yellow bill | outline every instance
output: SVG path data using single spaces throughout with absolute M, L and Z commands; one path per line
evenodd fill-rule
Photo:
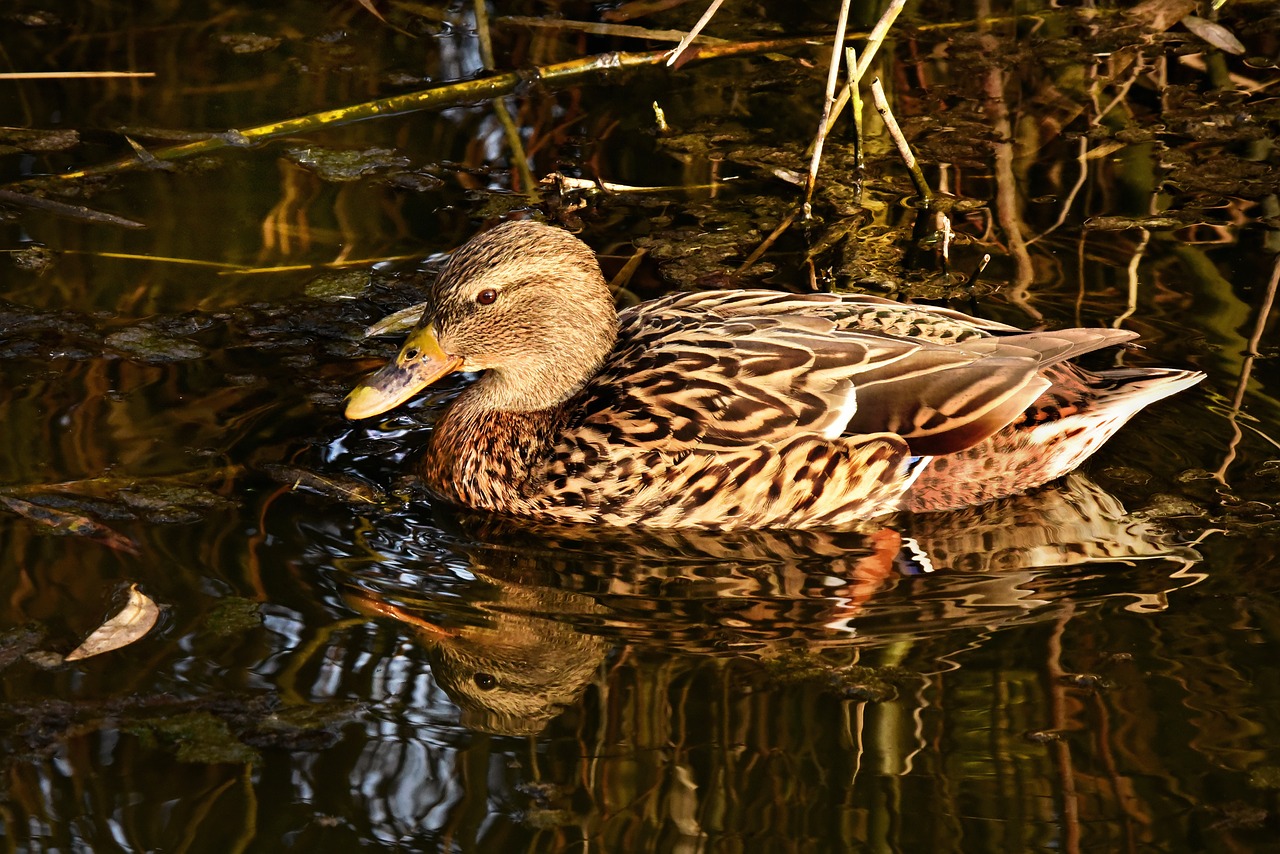
M 411 332 L 394 360 L 367 378 L 348 395 L 345 415 L 348 419 L 357 420 L 376 416 L 399 406 L 442 377 L 457 370 L 463 364 L 463 359 L 444 353 L 437 339 L 432 325 Z

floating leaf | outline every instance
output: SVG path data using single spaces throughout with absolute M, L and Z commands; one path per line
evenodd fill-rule
M 354 477 L 334 474 L 324 475 L 301 468 L 279 464 L 268 464 L 263 466 L 263 470 L 274 479 L 295 489 L 305 489 L 349 503 L 362 504 L 377 504 L 386 500 L 386 496 L 376 487 Z
M 263 620 L 260 603 L 252 600 L 238 597 L 229 597 L 220 601 L 206 616 L 204 622 L 204 631 L 214 637 L 239 637 L 262 626 Z
M 16 267 L 25 271 L 37 273 L 43 273 L 52 267 L 57 257 L 53 251 L 45 247 L 32 244 L 23 249 L 10 252 L 10 257 Z
M 82 659 L 124 647 L 142 638 L 154 627 L 159 615 L 159 609 L 155 602 L 138 590 L 134 583 L 129 590 L 129 599 L 123 609 L 96 630 L 78 647 L 65 657 L 67 662 Z
M 424 302 L 413 305 L 389 315 L 366 329 L 364 334 L 366 338 L 407 332 L 416 326 L 428 304 Z
M 16 661 L 33 651 L 36 646 L 44 639 L 44 628 L 36 624 L 31 624 L 27 626 L 11 629 L 0 634 L 0 671 L 4 670 Z
M 10 496 L 0 495 L 0 502 L 19 515 L 29 520 L 46 526 L 59 533 L 69 534 L 85 537 L 113 549 L 131 554 L 138 554 L 138 547 L 131 539 L 98 522 L 84 516 L 57 509 L 34 504 Z
M 1120 140 L 1109 140 L 1102 143 L 1095 148 L 1089 150 L 1085 156 L 1085 160 L 1092 160 L 1104 158 L 1126 147 L 1127 143 Z
M 1192 15 L 1187 15 L 1181 22 L 1185 27 L 1202 40 L 1214 47 L 1231 54 L 1240 55 L 1246 52 L 1244 45 L 1225 27 L 1215 22 Z
M 120 491 L 115 497 L 131 509 L 143 513 L 148 521 L 161 523 L 172 522 L 190 522 L 197 521 L 210 511 L 230 506 L 233 502 L 206 489 L 160 480 L 135 483 Z

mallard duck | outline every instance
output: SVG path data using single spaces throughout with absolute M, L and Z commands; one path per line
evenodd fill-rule
M 911 305 L 873 296 L 730 290 L 672 294 L 618 312 L 594 255 L 584 243 L 564 230 L 527 220 L 497 226 L 457 249 L 430 289 L 428 308 L 392 362 L 366 379 L 348 397 L 347 418 L 364 419 L 389 411 L 454 370 L 481 374 L 450 406 L 431 436 L 421 470 L 428 488 L 450 502 L 484 511 L 557 522 L 721 529 L 751 527 L 845 527 L 889 512 L 953 509 L 1023 492 L 1076 469 L 1137 411 L 1204 378 L 1200 372 L 1154 368 L 1087 371 L 1067 361 L 1077 355 L 1131 341 L 1136 333 L 1111 328 L 1028 332 L 942 308 Z

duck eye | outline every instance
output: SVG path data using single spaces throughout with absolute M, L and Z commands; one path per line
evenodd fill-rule
M 480 690 L 485 691 L 490 691 L 497 687 L 497 680 L 492 674 L 478 672 L 473 675 L 473 681 Z
M 404 351 L 404 357 L 406 361 L 412 361 L 417 359 L 419 355 L 419 350 L 416 348 L 412 348 Z
M 487 288 L 477 293 L 475 300 L 477 304 L 484 305 L 491 305 L 497 300 L 498 294 L 497 290 L 491 288 Z

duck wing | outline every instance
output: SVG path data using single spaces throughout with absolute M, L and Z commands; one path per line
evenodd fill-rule
M 1050 332 L 1035 332 L 988 337 L 952 345 L 946 349 L 972 356 L 971 362 L 911 373 L 883 368 L 864 372 L 857 381 L 858 408 L 844 429 L 850 434 L 889 432 L 905 437 L 913 453 L 924 455 L 949 454 L 972 447 L 1018 419 L 1057 383 L 1058 367 L 1074 356 L 1133 340 L 1137 334 L 1126 330 L 1077 328 Z M 1012 361 L 1031 372 L 1018 385 L 1008 368 L 996 368 Z
M 620 315 L 619 343 L 597 377 L 583 390 L 577 424 L 613 444 L 664 451 L 721 451 L 783 441 L 802 433 L 833 441 L 844 435 L 898 434 L 918 456 L 945 453 L 975 445 L 1018 418 L 1052 383 L 1039 374 L 1046 365 L 1132 336 L 1112 330 L 1069 330 L 1065 333 L 1018 333 L 1013 327 L 984 323 L 957 312 L 939 311 L 866 298 L 845 298 L 829 294 L 793 295 L 760 290 L 677 295 L 636 307 Z

